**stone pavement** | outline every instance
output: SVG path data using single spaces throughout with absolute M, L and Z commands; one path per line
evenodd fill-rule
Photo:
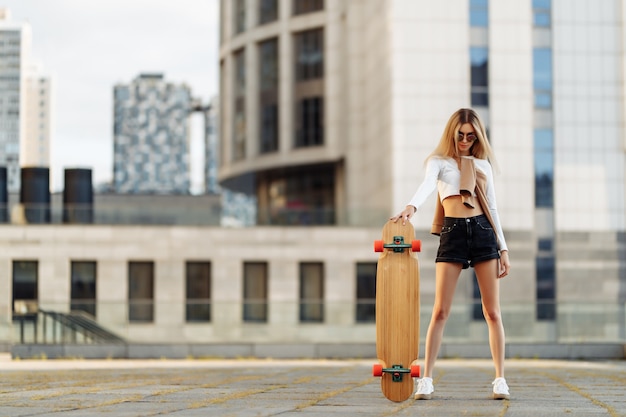
M 438 362 L 434 377 L 436 390 L 433 400 L 396 403 L 386 400 L 380 392 L 379 379 L 371 377 L 372 360 L 336 361 L 312 360 L 65 360 L 15 361 L 2 357 L 0 361 L 0 417 L 30 416 L 282 416 L 331 417 L 335 415 L 350 416 L 534 416 L 626 416 L 626 361 L 596 362 L 526 360 L 507 360 L 507 380 L 511 389 L 511 401 L 495 401 L 490 398 L 491 381 L 493 377 L 491 362 L 483 360 L 442 360 Z

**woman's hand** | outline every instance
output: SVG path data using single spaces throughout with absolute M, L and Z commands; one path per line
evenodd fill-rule
M 394 222 L 397 222 L 401 217 L 402 219 L 402 224 L 405 225 L 407 220 L 410 220 L 415 213 L 416 212 L 416 208 L 415 207 L 411 205 L 407 205 L 405 209 L 400 213 L 395 216 L 389 218 Z
M 501 256 L 499 261 L 499 265 L 498 278 L 502 278 L 508 275 L 511 267 L 509 259 L 508 250 L 503 250 L 505 251 L 501 251 Z

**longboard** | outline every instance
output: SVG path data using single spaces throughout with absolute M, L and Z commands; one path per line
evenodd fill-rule
M 414 239 L 414 229 L 410 221 L 403 225 L 401 219 L 394 223 L 391 219 L 383 226 L 382 239 L 374 241 L 374 250 L 381 253 L 378 260 L 376 282 L 376 349 L 379 362 L 373 366 L 373 375 L 381 378 L 381 389 L 384 396 L 394 402 L 404 401 L 411 396 L 414 386 L 413 378 L 419 377 L 420 369 L 416 363 L 419 352 L 419 265 L 416 253 L 421 250 L 421 242 Z

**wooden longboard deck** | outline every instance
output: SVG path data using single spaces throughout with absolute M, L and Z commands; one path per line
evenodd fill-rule
M 417 255 L 409 248 L 400 252 L 386 247 L 379 257 L 376 281 L 376 344 L 377 356 L 383 368 L 391 368 L 396 364 L 408 369 L 417 361 L 419 352 L 419 267 Z M 413 392 L 414 382 L 410 374 L 403 374 L 401 383 L 394 381 L 391 373 L 385 371 L 381 377 L 381 386 L 384 396 L 390 400 L 398 402 L 407 400 Z M 405 243 L 411 244 L 415 237 L 413 225 L 409 221 L 403 227 L 401 219 L 396 222 L 388 221 L 383 228 L 382 239 L 384 244 L 393 243 L 395 236 L 402 236 Z

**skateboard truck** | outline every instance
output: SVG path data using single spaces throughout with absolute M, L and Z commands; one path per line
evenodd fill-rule
M 381 240 L 376 240 L 374 243 L 374 248 L 375 252 L 382 252 L 385 248 L 389 249 L 393 249 L 393 253 L 402 253 L 406 249 L 410 249 L 414 252 L 421 252 L 421 240 L 414 240 L 410 243 L 405 243 L 403 236 L 393 236 L 393 243 L 385 243 Z
M 392 377 L 392 382 L 402 382 L 404 374 L 410 374 L 411 378 L 416 378 L 420 376 L 420 369 L 419 365 L 413 365 L 409 368 L 405 368 L 401 365 L 394 365 L 390 368 L 383 368 L 383 366 L 379 364 L 373 365 L 373 376 L 378 377 L 382 376 L 384 372 L 385 373 L 390 373 Z

